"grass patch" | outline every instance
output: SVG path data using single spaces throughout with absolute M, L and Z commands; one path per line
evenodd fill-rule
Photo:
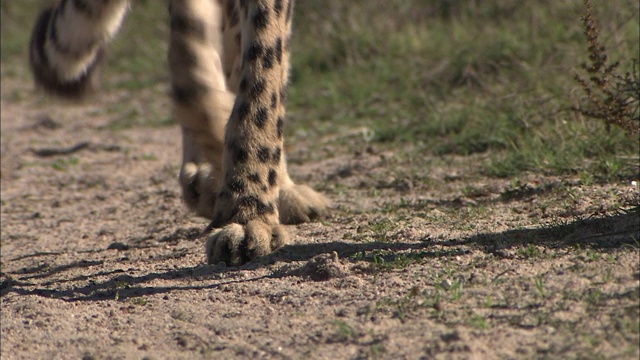
M 490 326 L 489 325 L 486 319 L 480 315 L 479 314 L 475 314 L 468 319 L 468 324 L 473 327 L 480 329 L 486 329 Z
M 63 158 L 57 159 L 51 163 L 51 167 L 56 170 L 65 172 L 66 171 L 71 167 L 78 165 L 80 161 L 77 157 L 71 157 L 67 158 Z
M 510 2 L 490 2 L 398 0 L 328 0 L 321 2 L 299 2 L 296 7 L 289 107 L 289 135 L 301 130 L 308 134 L 321 136 L 364 126 L 373 130 L 373 143 L 382 148 L 405 149 L 404 144 L 412 143 L 411 154 L 398 154 L 415 158 L 414 166 L 421 166 L 424 159 L 448 155 L 488 154 L 472 170 L 494 177 L 515 177 L 524 172 L 540 172 L 548 174 L 585 174 L 608 181 L 638 177 L 639 140 L 635 137 L 626 137 L 623 130 L 614 128 L 571 111 L 579 102 L 580 86 L 573 79 L 589 56 L 581 18 L 584 13 L 583 3 L 563 1 L 520 6 Z M 118 119 L 111 129 L 172 124 L 168 97 L 167 42 L 169 31 L 166 6 L 150 1 L 135 1 L 119 36 L 111 44 L 103 78 L 103 93 L 129 93 L 132 104 L 116 111 Z M 1 0 L 1 43 L 2 77 L 28 80 L 28 73 L 25 68 L 30 28 L 44 2 L 37 0 Z M 637 1 L 623 0 L 617 6 L 595 3 L 601 45 L 606 46 L 608 58 L 617 60 L 622 73 L 632 67 L 632 61 L 639 53 L 638 15 L 640 7 Z M 140 103 L 153 107 L 140 112 Z
M 331 132 L 335 125 L 366 126 L 375 130 L 374 142 L 394 149 L 411 142 L 416 152 L 431 155 L 486 153 L 490 154 L 479 170 L 490 176 L 511 177 L 527 171 L 541 171 L 552 174 L 574 174 L 584 170 L 613 180 L 637 174 L 638 140 L 624 137 L 624 132 L 578 116 L 570 110 L 577 100 L 574 96 L 579 86 L 572 78 L 587 55 L 581 19 L 583 8 L 581 2 L 558 2 L 520 7 L 510 3 L 484 3 L 471 6 L 465 2 L 432 2 L 428 4 L 415 0 L 355 1 L 344 4 L 333 1 L 323 2 L 322 6 L 310 3 L 299 3 L 294 47 L 290 113 L 306 128 L 321 132 Z M 602 27 L 611 31 L 603 38 L 616 43 L 608 48 L 612 58 L 621 59 L 621 68 L 629 68 L 632 58 L 638 54 L 638 3 L 626 0 L 623 6 L 598 10 Z
M 338 342 L 336 343 L 349 342 L 354 341 L 358 336 L 357 332 L 350 325 L 343 321 L 339 320 L 334 320 L 333 324 L 335 331 L 331 338 L 331 342 Z
M 384 272 L 406 268 L 410 265 L 415 264 L 419 264 L 423 262 L 425 258 L 429 258 L 438 254 L 424 251 L 412 251 L 401 253 L 399 253 L 392 251 L 375 250 L 370 252 L 359 252 L 349 257 L 354 261 L 363 261 L 369 263 L 374 271 Z

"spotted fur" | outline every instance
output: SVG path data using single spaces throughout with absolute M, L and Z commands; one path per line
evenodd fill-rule
M 171 30 L 168 58 L 171 80 L 171 94 L 176 118 L 182 129 L 183 145 L 183 159 L 179 178 L 186 204 L 198 214 L 211 219 L 211 224 L 207 227 L 206 256 L 209 263 L 239 264 L 269 253 L 288 242 L 288 232 L 280 225 L 309 221 L 325 212 L 328 205 L 326 198 L 304 185 L 297 185 L 289 178 L 284 157 L 284 128 L 293 0 L 173 0 L 168 4 Z M 30 64 L 36 83 L 48 92 L 65 97 L 80 98 L 94 89 L 105 46 L 116 34 L 130 5 L 128 0 L 61 0 L 42 12 L 34 27 L 30 48 Z

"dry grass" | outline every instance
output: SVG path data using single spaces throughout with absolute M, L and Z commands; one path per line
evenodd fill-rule
M 609 126 L 614 125 L 624 129 L 630 137 L 637 138 L 640 133 L 640 72 L 638 66 L 638 59 L 632 59 L 632 70 L 626 72 L 623 76 L 619 72 L 619 61 L 611 63 L 605 47 L 599 42 L 599 30 L 597 21 L 594 15 L 593 6 L 589 0 L 585 0 L 586 13 L 582 18 L 586 38 L 588 42 L 589 63 L 583 63 L 581 67 L 585 74 L 578 74 L 574 77 L 586 94 L 586 98 L 580 106 L 574 108 L 574 110 L 585 116 L 602 120 Z

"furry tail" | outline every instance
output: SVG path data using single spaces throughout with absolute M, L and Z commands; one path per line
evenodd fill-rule
M 97 86 L 99 69 L 104 57 L 104 46 L 117 32 L 124 18 L 129 5 L 128 0 L 63 0 L 43 11 L 38 18 L 33 29 L 30 44 L 29 62 L 36 84 L 47 92 L 64 98 L 78 99 L 89 93 Z

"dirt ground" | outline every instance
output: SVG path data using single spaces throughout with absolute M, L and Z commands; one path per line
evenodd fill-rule
M 619 210 L 638 202 L 638 189 L 628 181 L 582 185 L 578 179 L 531 174 L 514 181 L 470 176 L 466 169 L 479 159 L 472 157 L 443 157 L 403 178 L 411 164 L 396 155 L 406 150 L 382 151 L 358 138 L 358 129 L 329 140 L 322 154 L 310 156 L 304 144 L 315 139 L 300 132 L 288 139 L 292 176 L 326 193 L 334 203 L 332 213 L 323 221 L 289 227 L 296 241 L 271 256 L 239 267 L 204 265 L 203 240 L 198 236 L 208 221 L 192 216 L 182 203 L 176 176 L 180 159 L 180 139 L 178 126 L 138 127 L 117 131 L 106 129 L 115 116 L 100 110 L 131 99 L 126 93 L 75 107 L 34 99 L 27 85 L 2 81 L 1 136 L 1 272 L 1 359 L 188 359 L 207 358 L 330 359 L 375 358 L 402 359 L 639 358 L 640 284 L 638 213 Z M 15 90 L 27 95 L 15 97 Z

